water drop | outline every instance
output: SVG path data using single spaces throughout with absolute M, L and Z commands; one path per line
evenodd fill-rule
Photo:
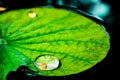
M 53 70 L 57 68 L 58 68 L 59 64 L 59 60 L 54 56 L 50 55 L 43 55 L 38 57 L 37 57 L 34 63 L 35 63 L 35 66 L 41 70 Z
M 5 11 L 7 8 L 4 7 L 0 7 L 0 12 Z
M 35 12 L 31 11 L 28 13 L 28 16 L 31 18 L 35 18 L 37 15 Z

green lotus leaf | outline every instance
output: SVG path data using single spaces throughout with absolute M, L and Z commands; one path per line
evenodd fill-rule
M 38 75 L 51 76 L 63 76 L 75 74 L 82 72 L 92 67 L 101 61 L 105 58 L 110 48 L 110 44 L 109 37 L 105 29 L 101 25 L 82 15 L 68 10 L 52 8 L 43 7 L 39 8 L 35 7 L 35 8 L 22 9 L 9 11 L 4 13 L 0 14 L 0 80 L 5 80 L 6 75 L 11 71 L 15 71 L 19 66 L 24 65 L 25 65 L 31 69 L 37 71 L 39 71 Z M 59 60 L 61 64 L 57 69 L 53 70 L 41 70 L 36 67 L 35 64 L 34 64 L 36 57 L 47 54 L 54 56 Z

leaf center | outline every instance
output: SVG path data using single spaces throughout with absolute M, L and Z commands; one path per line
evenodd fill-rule
M 8 42 L 4 39 L 0 38 L 0 45 L 8 44 L 6 43 Z

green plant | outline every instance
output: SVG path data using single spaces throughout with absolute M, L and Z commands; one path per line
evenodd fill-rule
M 7 12 L 0 14 L 0 80 L 4 80 L 6 76 L 10 71 L 14 71 L 21 65 L 25 65 L 31 69 L 35 71 L 39 71 L 38 75 L 53 76 L 64 76 L 79 73 L 88 69 L 95 65 L 104 59 L 108 52 L 110 47 L 110 43 L 109 38 L 106 32 L 101 25 L 95 22 L 88 18 L 87 18 L 80 14 L 71 11 L 60 9 L 53 8 L 49 8 L 43 7 L 45 8 L 35 8 L 23 9 L 15 10 Z M 45 55 L 46 54 L 52 55 L 56 57 L 57 57 L 61 64 L 57 69 L 53 70 L 41 70 L 37 68 L 34 64 L 36 58 L 41 55 Z

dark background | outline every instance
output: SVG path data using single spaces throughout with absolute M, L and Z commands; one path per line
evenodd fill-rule
M 73 75 L 61 77 L 49 77 L 39 76 L 28 74 L 30 75 L 26 74 L 29 72 L 25 72 L 23 69 L 15 71 L 10 72 L 7 78 L 9 80 L 97 80 L 102 79 L 100 80 L 109 79 L 118 80 L 117 77 L 118 77 L 117 72 L 119 71 L 117 67 L 119 65 L 114 63 L 117 63 L 117 56 L 116 58 L 118 52 L 115 52 L 116 46 L 115 41 L 116 43 L 118 39 L 117 39 L 113 36 L 113 32 L 116 28 L 118 30 L 118 22 L 120 19 L 120 10 L 119 8 L 120 6 L 116 4 L 119 3 L 119 2 L 111 0 L 101 0 L 101 3 L 106 3 L 110 6 L 110 10 L 109 14 L 101 18 L 105 21 L 104 22 L 108 24 L 110 28 L 109 32 L 111 39 L 111 48 L 107 55 L 105 59 L 90 69 L 81 73 Z M 59 0 L 51 0 L 51 2 L 47 0 L 0 0 L 0 6 L 3 6 L 8 8 L 8 11 L 14 9 L 25 8 L 37 6 L 43 5 L 47 5 L 50 4 L 58 7 L 57 5 Z M 78 1 L 80 0 L 62 0 L 64 5 L 73 5 L 82 10 L 86 12 L 91 13 L 89 10 L 90 6 L 94 5 L 90 3 L 88 4 L 84 4 L 80 2 Z M 116 32 L 120 32 L 119 31 L 115 31 L 115 33 L 118 35 Z M 87 0 L 89 1 L 91 0 Z M 22 70 L 24 71 L 21 71 Z

